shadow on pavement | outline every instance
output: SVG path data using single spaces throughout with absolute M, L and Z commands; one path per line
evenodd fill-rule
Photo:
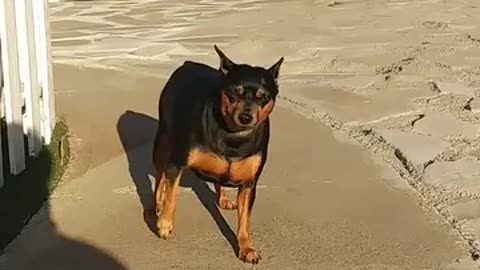
M 58 140 L 49 145 L 50 151 L 45 148 L 38 157 L 27 161 L 27 169 L 16 176 L 6 175 L 5 185 L 0 189 L 0 270 L 78 270 L 91 269 L 114 270 L 128 270 L 120 262 L 106 253 L 93 246 L 63 235 L 57 229 L 51 217 L 50 202 L 46 200 L 54 186 L 51 178 L 60 177 L 60 172 L 55 161 L 60 160 L 56 151 L 52 151 L 53 147 L 58 146 Z M 8 144 L 3 140 L 2 147 L 3 157 L 8 157 Z M 4 158 L 4 173 L 9 171 L 7 158 Z M 6 138 L 6 129 L 13 127 L 2 126 L 2 138 Z
M 139 148 L 139 146 L 147 144 L 152 145 L 155 136 L 157 125 L 157 120 L 147 115 L 131 111 L 127 111 L 120 116 L 117 125 L 117 130 L 128 160 L 130 176 L 136 187 L 137 193 L 144 210 L 144 220 L 150 230 L 155 234 L 157 234 L 155 223 L 156 219 L 154 212 L 153 193 L 152 183 L 148 175 L 155 176 L 156 174 L 152 162 L 152 148 Z M 238 250 L 236 236 L 224 218 L 217 206 L 215 200 L 216 195 L 203 180 L 199 180 L 191 171 L 185 171 L 180 182 L 180 186 L 192 189 L 202 204 L 208 211 L 216 223 L 223 235 L 229 242 L 236 254 Z

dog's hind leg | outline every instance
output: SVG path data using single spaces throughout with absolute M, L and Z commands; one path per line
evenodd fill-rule
M 158 233 L 161 238 L 166 239 L 170 236 L 173 231 L 176 208 L 176 199 L 177 191 L 182 174 L 183 168 L 170 163 L 165 171 L 163 175 L 162 180 L 164 187 L 162 199 L 162 208 L 157 221 L 157 225 Z
M 215 184 L 215 188 L 217 197 L 216 196 L 217 204 L 218 206 L 223 209 L 228 210 L 233 210 L 237 208 L 236 204 L 227 198 L 224 189 L 221 185 L 217 184 Z

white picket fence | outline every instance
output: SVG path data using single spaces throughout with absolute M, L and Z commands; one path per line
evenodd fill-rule
M 45 144 L 50 143 L 55 122 L 55 106 L 53 89 L 48 16 L 48 5 L 47 0 L 0 0 L 0 85 L 1 95 L 0 106 L 1 118 L 6 121 L 8 149 L 8 159 L 11 174 L 15 175 L 23 171 L 26 166 L 26 160 L 24 144 L 24 134 L 28 139 L 28 149 L 27 153 L 31 156 L 36 156 Z M 0 172 L 3 172 L 3 158 L 0 150 Z M 0 187 L 4 184 L 3 173 L 0 176 Z

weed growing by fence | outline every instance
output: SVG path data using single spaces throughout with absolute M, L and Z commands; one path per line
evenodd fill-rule
M 9 175 L 4 175 L 5 179 L 5 184 L 0 190 L 0 250 L 4 248 L 22 229 L 28 222 L 33 215 L 38 211 L 54 189 L 58 184 L 68 164 L 70 156 L 69 149 L 68 132 L 68 128 L 63 120 L 59 120 L 57 123 L 53 132 L 52 142 L 43 148 L 37 157 L 33 158 L 27 158 L 27 168 L 19 174 L 15 176 Z M 8 157 L 8 144 L 2 140 L 3 157 Z M 4 158 L 4 172 L 8 172 L 8 162 Z M 2 138 L 6 138 L 6 134 L 2 134 Z M 2 132 L 6 130 L 3 125 Z

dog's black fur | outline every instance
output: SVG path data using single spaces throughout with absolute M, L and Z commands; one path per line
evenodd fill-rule
M 269 115 L 273 108 L 279 91 L 277 81 L 280 67 L 283 62 L 283 57 L 268 69 L 244 64 L 237 64 L 230 60 L 218 47 L 213 46 L 220 58 L 220 66 L 218 70 L 203 64 L 187 61 L 174 72 L 167 82 L 160 97 L 158 129 L 154 145 L 153 161 L 159 174 L 156 185 L 156 205 L 159 221 L 157 222 L 160 236 L 167 239 L 173 228 L 173 217 L 175 209 L 175 189 L 183 168 L 189 168 L 201 178 L 215 183 L 219 202 L 224 204 L 222 208 L 233 209 L 237 207 L 225 198 L 221 186 L 238 187 L 239 232 L 237 236 L 240 249 L 239 256 L 242 260 L 257 263 L 260 258 L 250 244 L 248 228 L 250 214 L 255 198 L 256 184 L 266 162 L 269 139 Z

